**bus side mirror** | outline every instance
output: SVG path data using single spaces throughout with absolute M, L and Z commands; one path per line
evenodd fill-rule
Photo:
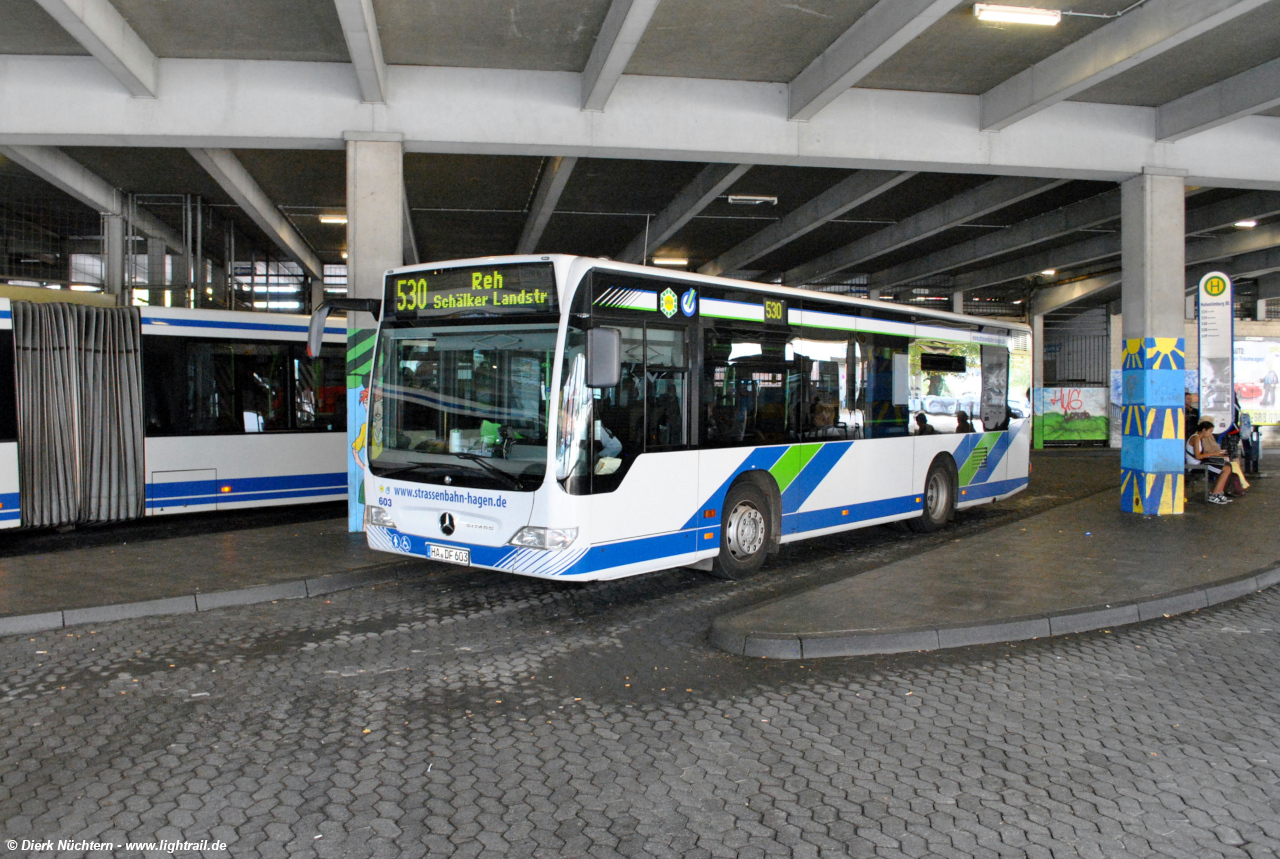
M 331 299 L 322 302 L 312 313 L 308 329 L 307 348 L 308 357 L 314 359 L 319 357 L 321 349 L 326 321 L 331 311 L 336 309 L 350 312 L 363 311 L 370 313 L 376 321 L 380 319 L 382 303 L 379 299 Z
M 611 388 L 619 383 L 621 375 L 621 331 L 613 328 L 594 328 L 587 331 L 587 354 L 586 385 L 592 388 Z

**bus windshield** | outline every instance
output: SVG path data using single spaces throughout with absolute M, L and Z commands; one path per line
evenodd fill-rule
M 440 483 L 481 488 L 532 491 L 540 485 L 546 470 L 548 406 L 556 336 L 556 324 L 451 326 L 430 327 L 390 322 L 380 332 L 370 405 L 369 462 L 374 475 L 427 483 Z

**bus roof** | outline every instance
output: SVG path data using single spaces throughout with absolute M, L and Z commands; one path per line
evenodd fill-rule
M 526 254 L 522 255 L 507 255 L 432 262 L 394 268 L 387 271 L 386 276 L 436 269 L 499 264 L 515 264 L 533 262 L 551 262 L 569 272 L 576 269 L 599 268 L 634 274 L 659 274 L 667 278 L 745 289 L 763 293 L 793 296 L 799 299 L 819 297 L 825 301 L 867 308 L 874 310 L 916 314 L 927 317 L 1002 328 L 1011 331 L 1031 332 L 1030 326 L 1024 323 L 886 302 L 775 284 L 754 282 L 622 262 L 598 257 L 589 257 L 561 254 Z

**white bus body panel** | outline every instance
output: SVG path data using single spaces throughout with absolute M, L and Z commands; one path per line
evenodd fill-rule
M 342 432 L 317 432 L 173 437 L 150 437 L 145 440 L 146 486 L 146 515 L 157 515 L 344 500 L 347 493 L 346 472 L 337 470 L 345 461 L 346 434 Z
M 253 313 L 240 311 L 198 310 L 185 308 L 141 307 L 141 330 L 143 335 L 152 335 L 228 339 L 305 342 L 309 323 L 309 317 L 295 314 Z M 344 344 L 346 340 L 346 326 L 342 319 L 326 325 L 323 343 Z
M 467 510 L 465 498 L 421 506 L 422 515 L 406 515 L 412 507 L 395 500 L 386 505 L 402 529 L 368 528 L 370 547 L 418 557 L 429 557 L 431 543 L 471 549 L 471 565 L 525 575 L 582 580 L 610 579 L 691 564 L 718 554 L 724 502 L 731 483 L 745 472 L 763 472 L 778 485 L 782 500 L 782 543 L 920 516 L 923 506 L 923 486 L 930 463 L 941 453 L 953 459 L 959 476 L 960 506 L 969 506 L 1007 497 L 1025 488 L 1030 424 L 1021 420 L 1002 432 L 805 443 L 754 448 L 733 448 L 641 455 L 616 491 L 599 495 L 569 496 L 551 479 L 535 493 L 495 493 L 482 490 L 453 490 L 474 495 L 505 496 L 511 513 L 492 518 L 502 526 L 480 539 L 464 537 L 462 528 L 446 539 L 435 520 L 444 512 L 452 512 L 458 524 L 480 515 Z M 579 527 L 578 537 L 569 549 L 554 551 L 519 549 L 503 544 L 524 523 L 554 527 Z M 448 486 L 397 483 L 405 492 L 436 493 Z
M 0 447 L 0 529 L 20 527 L 21 522 L 18 460 L 17 442 L 1 442 Z
M 0 442 L 0 529 L 19 527 L 21 523 L 20 512 L 20 500 L 17 441 Z M 7 298 L 0 298 L 0 330 L 12 330 L 11 300 Z
M 330 432 L 301 431 L 146 438 L 144 444 L 147 516 L 343 500 L 347 497 L 346 431 Z M 310 318 L 293 314 L 271 314 L 143 306 L 141 313 L 144 352 L 148 336 L 167 336 L 209 339 L 304 342 Z M 326 325 L 324 343 L 345 344 L 345 324 Z

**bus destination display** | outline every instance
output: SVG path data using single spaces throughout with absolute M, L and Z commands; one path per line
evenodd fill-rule
M 553 267 L 549 264 L 528 264 L 469 268 L 443 269 L 389 275 L 386 282 L 386 305 L 396 318 L 413 318 L 455 316 L 496 316 L 554 312 L 558 310 Z

